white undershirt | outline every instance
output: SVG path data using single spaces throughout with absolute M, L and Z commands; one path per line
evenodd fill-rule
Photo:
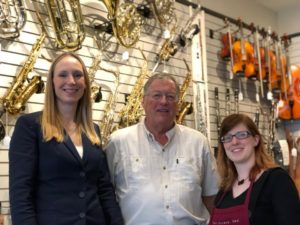
M 81 158 L 83 157 L 83 146 L 81 145 L 75 145 L 76 148 L 78 153 Z

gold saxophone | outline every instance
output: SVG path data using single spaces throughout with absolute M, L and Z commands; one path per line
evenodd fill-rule
M 185 102 L 184 99 L 186 92 L 186 91 L 188 88 L 192 79 L 192 74 L 190 69 L 185 59 L 184 58 L 184 62 L 186 66 L 187 70 L 186 78 L 185 79 L 180 89 L 178 104 L 178 112 L 176 118 L 176 122 L 181 125 L 184 119 L 185 115 L 190 114 L 192 109 L 192 103 L 188 102 Z
M 145 56 L 142 50 L 140 50 L 142 54 L 144 61 L 144 62 L 140 71 L 140 73 L 134 86 L 130 94 L 130 95 L 127 96 L 125 106 L 120 110 L 119 115 L 120 120 L 117 127 L 114 128 L 116 129 L 125 127 L 138 123 L 143 113 L 143 109 L 141 105 L 142 95 L 142 91 L 145 79 L 148 77 L 148 64 Z
M 160 63 L 163 62 L 168 61 L 170 58 L 171 57 L 175 55 L 178 49 L 178 47 L 176 43 L 172 40 L 174 39 L 177 27 L 177 21 L 176 21 L 171 30 L 171 34 L 169 39 L 168 37 L 164 42 L 160 49 L 159 53 L 157 55 L 157 61 L 155 65 L 152 70 L 152 73 L 155 72 Z
M 84 22 L 83 18 L 80 4 L 79 0 L 44 0 L 45 4 L 46 4 L 48 13 L 54 30 L 55 36 L 55 47 L 59 49 L 63 49 L 69 51 L 74 51 L 80 49 L 82 43 L 85 38 Z M 36 2 L 34 0 L 33 3 L 38 19 L 41 24 L 44 31 L 47 32 L 47 36 L 51 37 L 47 31 L 47 25 L 45 25 L 44 21 L 41 16 Z M 70 8 L 72 12 L 72 17 L 68 11 Z
M 100 102 L 102 98 L 101 87 L 97 84 L 95 82 L 95 76 L 97 71 L 100 67 L 101 60 L 101 56 L 99 55 L 97 55 L 93 60 L 92 65 L 89 69 L 88 72 L 89 78 L 91 85 L 91 96 L 95 103 L 96 102 Z
M 31 51 L 27 60 L 13 82 L 11 86 L 7 91 L 4 97 L 1 98 L 1 102 L 4 110 L 13 115 L 14 115 L 25 109 L 25 104 L 32 94 L 43 92 L 44 84 L 40 76 L 35 76 L 30 80 L 28 80 L 28 75 L 32 70 L 35 63 L 37 59 L 42 45 L 46 37 L 45 33 L 42 33 L 33 46 Z M 27 79 L 28 85 L 27 86 L 23 86 Z
M 105 107 L 104 114 L 104 115 L 101 122 L 100 127 L 101 132 L 102 144 L 104 146 L 106 145 L 109 139 L 110 134 L 111 134 L 114 123 L 115 108 L 116 108 L 118 92 L 119 84 L 119 71 L 115 72 L 116 71 L 109 71 L 107 72 L 112 72 L 115 76 L 115 89 L 113 92 L 112 89 L 107 103 Z
M 127 48 L 132 47 L 139 39 L 141 31 L 141 27 L 142 21 L 141 17 L 136 8 L 134 4 L 130 2 L 119 3 L 119 0 L 103 0 L 104 3 L 108 11 L 108 18 L 112 23 L 113 32 L 119 43 L 123 46 Z
M 26 19 L 26 14 L 25 9 L 23 4 L 23 0 L 0 0 L 0 38 L 8 39 L 13 38 L 19 37 L 21 28 L 24 26 Z M 13 8 L 13 10 L 10 9 Z
M 178 47 L 174 41 L 172 40 L 174 39 L 177 27 L 177 21 L 172 28 L 171 33 L 171 37 L 167 39 L 166 40 L 163 44 L 161 48 L 158 56 L 160 61 L 168 61 L 171 56 L 174 56 L 178 49 Z

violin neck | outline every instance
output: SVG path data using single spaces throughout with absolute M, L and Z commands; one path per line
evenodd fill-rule
M 241 49 L 242 61 L 246 61 L 247 59 L 247 57 L 245 49 L 245 43 L 243 29 L 242 24 L 241 22 L 240 29 L 240 41 Z

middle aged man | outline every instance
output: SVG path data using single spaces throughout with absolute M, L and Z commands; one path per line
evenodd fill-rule
M 106 150 L 112 180 L 114 184 L 126 225 L 198 225 L 206 224 L 208 216 L 207 210 L 212 210 L 214 197 L 218 190 L 215 163 L 206 138 L 198 131 L 175 123 L 179 91 L 179 87 L 176 81 L 170 74 L 155 74 L 149 78 L 144 87 L 144 94 L 142 102 L 145 112 L 145 119 L 133 126 L 118 130 L 111 135 L 111 139 Z

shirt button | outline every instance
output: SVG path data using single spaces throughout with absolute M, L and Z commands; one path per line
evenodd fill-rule
M 80 177 L 85 177 L 85 172 L 80 172 L 79 176 L 80 174 Z
M 165 185 L 165 188 L 168 188 L 168 185 Z
M 169 209 L 169 205 L 168 206 L 167 204 L 166 209 Z
M 79 195 L 80 198 L 84 198 L 85 197 L 85 193 L 84 192 L 80 192 Z
M 165 149 L 162 149 L 163 152 L 165 152 Z
M 85 213 L 80 213 L 79 216 L 81 218 L 85 218 L 86 214 L 85 216 Z
M 163 166 L 163 170 L 166 170 L 166 168 L 167 167 Z

